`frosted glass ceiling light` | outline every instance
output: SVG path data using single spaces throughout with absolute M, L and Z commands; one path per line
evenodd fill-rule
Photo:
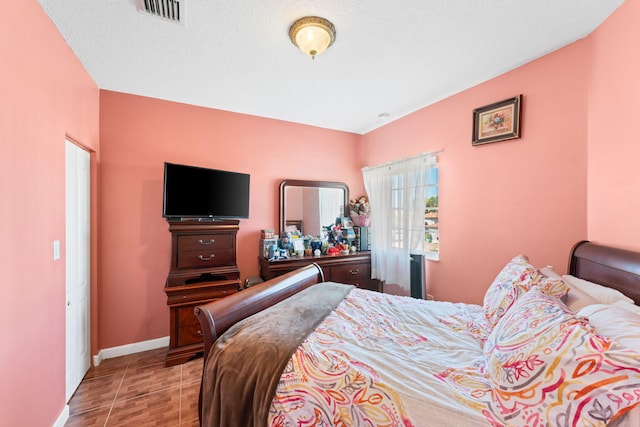
M 294 45 L 314 59 L 316 55 L 320 54 L 333 44 L 336 34 L 334 25 L 329 21 L 323 18 L 314 16 L 310 16 L 301 18 L 293 23 L 289 31 L 289 36 Z

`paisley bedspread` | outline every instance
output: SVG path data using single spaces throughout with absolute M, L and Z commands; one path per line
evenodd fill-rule
M 485 334 L 477 329 L 483 326 L 476 320 L 483 318 L 482 307 L 474 305 L 419 300 L 353 289 L 338 306 L 302 343 L 289 361 L 280 379 L 269 413 L 269 426 L 416 426 L 476 426 L 489 425 L 480 407 L 474 409 L 438 377 L 451 368 L 463 368 L 482 373 L 484 366 L 483 346 Z M 481 383 L 471 388 L 482 390 L 486 384 Z M 477 375 L 481 382 L 484 375 Z
M 579 318 L 557 298 L 546 294 L 542 289 L 535 288 L 522 295 L 490 331 L 482 306 L 418 300 L 353 289 L 298 347 L 280 377 L 268 416 L 268 427 L 340 426 L 437 427 L 491 426 L 496 427 L 637 426 L 640 404 L 640 354 L 598 334 L 585 318 Z

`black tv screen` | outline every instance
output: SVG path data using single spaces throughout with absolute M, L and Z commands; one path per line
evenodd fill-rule
M 250 175 L 247 174 L 164 162 L 163 218 L 249 218 L 249 203 Z

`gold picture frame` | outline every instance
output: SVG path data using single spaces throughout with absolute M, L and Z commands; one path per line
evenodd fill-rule
M 473 110 L 473 126 L 472 145 L 479 145 L 512 139 L 520 138 L 520 127 L 521 105 L 522 95 L 518 95 L 514 97 L 507 99 L 482 107 Z

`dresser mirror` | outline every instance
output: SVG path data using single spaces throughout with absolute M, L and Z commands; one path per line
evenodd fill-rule
M 349 202 L 349 190 L 346 184 L 338 182 L 297 180 L 283 180 L 280 185 L 280 214 L 279 219 L 280 235 L 286 234 L 287 230 L 291 231 L 297 229 L 301 235 L 322 236 L 322 227 L 335 224 L 336 218 L 344 216 Z

